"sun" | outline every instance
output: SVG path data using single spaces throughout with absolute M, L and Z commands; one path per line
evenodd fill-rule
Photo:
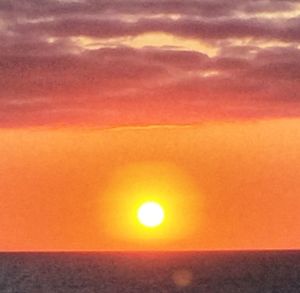
M 151 201 L 143 203 L 138 209 L 137 214 L 137 215 L 139 222 L 143 225 L 151 228 L 159 226 L 164 220 L 164 211 L 162 207 L 159 203 Z

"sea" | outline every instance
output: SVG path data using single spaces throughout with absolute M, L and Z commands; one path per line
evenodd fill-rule
M 30 253 L 0 253 L 0 293 L 92 293 L 97 292 L 118 293 L 136 293 L 199 292 L 242 293 L 253 292 L 279 293 L 300 292 L 300 251 L 230 251 L 220 252 L 90 252 Z

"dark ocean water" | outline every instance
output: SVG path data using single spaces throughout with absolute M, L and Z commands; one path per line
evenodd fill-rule
M 300 251 L 291 251 L 287 252 L 178 252 L 166 253 L 160 252 L 144 253 L 0 253 L 0 293 L 40 293 L 47 292 L 60 293 L 120 292 L 124 293 L 131 292 L 151 292 L 155 293 L 164 292 L 239 292 L 243 293 L 252 292 L 300 292 Z

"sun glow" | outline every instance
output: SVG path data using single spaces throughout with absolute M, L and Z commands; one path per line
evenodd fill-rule
M 147 227 L 153 228 L 163 223 L 164 217 L 164 211 L 160 204 L 159 204 L 155 202 L 146 202 L 139 207 L 137 214 L 138 219 L 141 224 Z
M 101 209 L 94 217 L 100 217 L 100 224 L 104 227 L 101 231 L 102 235 L 105 234 L 122 243 L 129 249 L 153 250 L 160 250 L 166 248 L 173 242 L 176 247 L 181 240 L 182 241 L 194 233 L 194 229 L 192 223 L 200 223 L 201 206 L 193 204 L 195 197 L 199 194 L 196 190 L 190 178 L 184 171 L 173 164 L 168 162 L 145 161 L 125 165 L 121 168 L 116 169 L 112 174 L 109 182 L 98 205 Z M 100 213 L 103 209 L 107 211 L 106 213 Z M 120 249 L 119 246 L 114 249 Z

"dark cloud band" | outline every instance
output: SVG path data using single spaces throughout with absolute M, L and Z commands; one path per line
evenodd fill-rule
M 27 125 L 60 123 L 122 124 L 193 123 L 203 119 L 293 116 L 299 115 L 300 53 L 299 47 L 300 31 L 300 17 L 295 14 L 296 1 L 237 0 L 225 1 L 87 1 L 20 1 L 0 2 L 0 12 L 2 19 L 0 23 L 0 125 Z M 134 47 L 131 39 L 148 33 L 159 33 L 158 38 L 165 34 L 180 38 L 174 47 L 160 39 L 161 46 Z M 217 53 L 208 56 L 204 50 L 181 46 L 187 39 L 212 45 Z M 79 42 L 88 37 L 95 41 L 96 47 L 89 47 Z M 274 14 L 274 18 L 268 18 L 265 13 Z M 123 43 L 123 38 L 129 42 Z

